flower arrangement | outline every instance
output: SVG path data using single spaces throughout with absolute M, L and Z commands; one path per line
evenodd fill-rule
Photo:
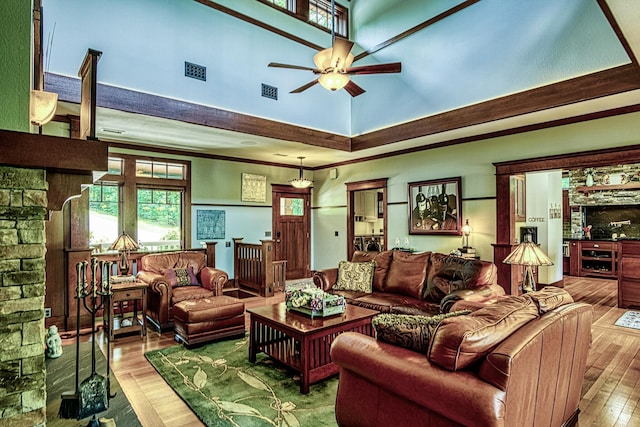
M 287 309 L 309 314 L 313 317 L 317 315 L 322 316 L 327 316 L 344 312 L 346 305 L 345 297 L 328 294 L 319 288 L 313 287 L 304 287 L 306 288 L 289 289 L 285 290 L 285 299 Z
M 595 173 L 595 169 L 591 167 L 587 167 L 589 168 L 584 168 L 583 173 L 588 176 L 589 175 L 593 175 Z

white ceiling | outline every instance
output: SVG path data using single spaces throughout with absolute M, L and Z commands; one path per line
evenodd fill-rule
M 619 65 L 619 54 L 605 55 L 598 61 L 590 57 L 596 52 L 622 50 L 619 42 L 577 53 L 569 50 L 580 45 L 574 38 L 584 37 L 576 27 L 581 21 L 593 26 L 593 21 L 581 18 L 581 10 L 573 11 L 570 18 L 547 6 L 547 13 L 555 12 L 559 18 L 552 22 L 530 15 L 532 21 L 541 20 L 535 26 L 509 20 L 524 12 L 490 0 L 483 0 L 479 3 L 497 3 L 483 8 L 474 5 L 443 20 L 430 29 L 425 29 L 380 51 L 357 64 L 402 61 L 402 75 L 358 76 L 356 82 L 368 91 L 353 101 L 346 93 L 322 93 L 323 89 L 318 86 L 296 95 L 283 94 L 288 90 L 299 86 L 314 77 L 302 71 L 267 69 L 261 63 L 259 68 L 250 68 L 259 80 L 276 79 L 286 106 L 300 104 L 300 109 L 313 108 L 313 114 L 323 114 L 323 108 L 341 110 L 346 105 L 350 115 L 350 132 L 333 131 L 341 135 L 355 136 L 360 128 L 366 132 L 535 87 L 575 77 L 581 73 L 589 73 Z M 305 156 L 305 166 L 316 167 L 476 135 L 640 103 L 640 90 L 607 97 L 414 139 L 352 153 L 308 145 L 301 142 L 284 141 L 103 108 L 98 108 L 96 131 L 99 139 L 191 152 L 294 165 L 298 164 L 297 156 Z M 475 57 L 475 63 L 503 57 L 494 55 L 493 46 L 484 46 L 468 38 L 481 37 L 472 31 L 464 35 L 464 27 L 477 20 L 496 20 L 487 25 L 553 32 L 555 38 L 544 39 L 546 48 L 553 50 L 550 40 L 560 41 L 571 54 L 550 53 L 529 61 L 518 54 L 519 50 L 508 52 L 518 64 L 495 64 L 499 78 L 486 76 L 489 69 L 469 68 L 474 64 L 463 56 Z M 627 0 L 607 0 L 609 7 L 636 57 L 640 54 L 640 3 Z M 407 29 L 405 19 L 395 18 L 386 28 L 381 20 L 360 30 L 351 31 L 360 51 L 382 41 L 376 35 L 384 29 L 395 31 L 390 37 Z M 311 128 L 315 126 L 301 122 L 293 112 L 287 121 L 283 112 L 268 104 L 263 108 L 250 106 L 239 112 Z M 303 56 L 289 48 L 270 52 L 273 61 L 307 66 L 305 59 L 314 50 L 305 48 Z M 370 20 L 382 3 L 373 1 L 371 10 L 367 10 L 365 0 L 352 0 L 351 12 Z M 60 102 L 57 115 L 79 114 L 77 103 Z M 70 75 L 69 68 L 78 67 L 78 62 L 65 67 L 53 61 L 54 65 L 46 71 Z M 125 80 L 118 81 L 117 74 L 106 71 L 108 83 L 127 87 Z M 224 109 L 224 102 L 189 101 Z M 417 60 L 415 53 L 428 50 L 428 59 Z M 511 33 L 514 28 L 501 28 L 493 37 Z M 571 8 L 580 9 L 576 4 L 595 3 L 595 0 L 570 2 Z M 414 117 L 400 106 L 406 104 L 419 113 Z M 465 93 L 455 93 L 452 84 L 464 88 Z M 521 48 L 523 52 L 541 48 L 535 45 Z M 162 90 L 134 89 L 164 95 Z M 496 8 L 505 8 L 505 16 L 496 15 Z M 430 74 L 425 67 L 441 69 L 438 73 Z M 540 35 L 530 35 L 529 40 L 540 40 Z M 288 47 L 292 42 L 283 38 L 282 45 Z M 566 64 L 557 65 L 571 55 Z M 480 31 L 484 27 L 478 26 L 470 29 Z M 317 129 L 328 131 L 321 123 Z M 359 18 L 352 16 L 352 21 L 357 24 Z M 589 58 L 583 62 L 578 55 Z M 48 26 L 50 34 L 53 23 Z

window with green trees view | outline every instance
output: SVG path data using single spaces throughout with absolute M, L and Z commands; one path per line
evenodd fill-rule
M 185 207 L 188 203 L 190 186 L 189 173 L 190 162 L 160 159 L 119 154 L 109 158 L 109 172 L 89 189 L 89 244 L 97 252 L 105 252 L 124 230 L 137 241 L 143 251 L 152 251 L 182 249 L 185 244 L 190 244 L 184 233 L 184 228 L 189 219 L 184 217 Z
M 162 249 L 172 249 L 180 246 L 181 234 L 181 224 L 182 220 L 181 215 L 182 195 L 180 191 L 161 190 L 151 189 L 138 189 L 137 193 L 138 219 L 138 237 L 142 245 L 149 246 L 162 246 Z

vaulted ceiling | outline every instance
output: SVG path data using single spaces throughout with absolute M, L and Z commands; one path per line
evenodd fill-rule
M 462 143 L 484 137 L 640 110 L 640 68 L 637 59 L 640 48 L 640 4 L 626 0 L 534 1 L 462 0 L 337 0 L 350 9 L 351 33 L 357 65 L 402 61 L 402 73 L 351 77 L 367 92 L 353 99 L 345 91 L 330 92 L 317 85 L 298 95 L 288 92 L 315 78 L 309 71 L 267 68 L 270 61 L 313 67 L 313 54 L 332 44 L 330 35 L 257 1 L 197 0 L 178 2 L 145 0 L 97 2 L 81 0 L 43 0 L 45 88 L 60 93 L 58 116 L 77 115 L 80 89 L 77 72 L 88 48 L 103 52 L 98 66 L 97 137 L 127 146 L 148 146 L 212 156 L 295 165 L 299 156 L 306 156 L 305 165 L 315 167 L 445 144 Z M 184 77 L 184 61 L 207 67 L 207 82 Z M 278 88 L 278 100 L 261 97 L 261 84 Z

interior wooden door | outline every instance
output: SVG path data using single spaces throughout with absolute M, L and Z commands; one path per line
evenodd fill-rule
M 304 189 L 298 189 L 288 186 L 272 185 L 272 216 L 273 220 L 272 229 L 274 245 L 274 260 L 286 260 L 286 279 L 296 279 L 310 277 L 310 188 Z

